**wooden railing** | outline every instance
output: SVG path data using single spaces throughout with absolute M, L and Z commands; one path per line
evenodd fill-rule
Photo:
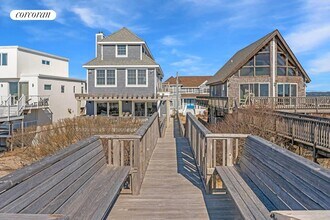
M 316 113 L 325 109 L 330 109 L 330 97 L 328 96 L 321 96 L 319 97 L 255 97 L 251 98 L 251 100 L 250 104 L 257 106 L 265 106 L 278 110 L 291 110 L 295 112 L 299 110 L 315 110 Z
M 313 152 L 314 160 L 318 154 L 323 154 L 323 156 L 330 156 L 330 118 L 325 118 L 314 116 L 282 112 L 272 112 L 271 110 L 268 112 L 264 112 L 262 111 L 258 113 L 258 111 L 249 119 L 251 124 L 252 124 L 258 128 L 259 127 L 265 128 L 271 132 L 275 134 L 293 140 L 291 141 L 303 144 L 312 148 Z M 241 108 L 238 112 L 242 118 L 245 113 L 245 110 Z M 267 120 L 267 126 L 259 124 L 261 123 L 265 124 L 265 120 Z M 267 119 L 264 118 L 265 114 L 268 114 Z
M 157 139 L 161 136 L 160 121 L 158 115 L 158 113 L 154 113 L 147 122 L 146 122 L 137 130 L 135 134 L 131 135 L 98 135 L 102 140 L 105 151 L 106 150 L 108 157 L 108 164 L 116 166 L 131 166 L 131 172 L 130 177 L 128 181 L 125 185 L 123 191 L 126 192 L 131 193 L 135 195 L 139 194 L 142 182 L 150 160 L 152 153 L 153 152 L 157 142 Z M 166 124 L 163 126 L 165 130 Z M 163 123 L 166 123 L 165 119 Z
M 308 145 L 313 148 L 314 154 L 317 154 L 316 150 L 321 150 L 326 152 L 330 154 L 330 120 L 324 119 L 320 119 L 317 117 L 314 118 L 310 116 L 299 115 L 277 114 L 276 120 L 275 131 L 277 133 L 285 136 L 290 138 L 294 141 L 302 143 Z
M 222 109 L 227 113 L 231 113 L 232 112 L 234 107 L 237 107 L 237 104 L 234 98 L 228 97 L 210 97 L 209 100 L 209 104 L 210 106 Z
M 188 113 L 186 117 L 185 131 L 185 135 L 189 141 L 191 147 L 193 152 L 200 175 L 203 180 L 204 185 L 207 193 L 211 193 L 212 189 L 216 188 L 216 181 L 212 181 L 216 175 L 214 173 L 215 166 L 233 166 L 237 161 L 239 157 L 241 149 L 244 143 L 245 139 L 249 135 L 245 134 L 216 134 L 209 131 L 195 116 L 190 113 Z

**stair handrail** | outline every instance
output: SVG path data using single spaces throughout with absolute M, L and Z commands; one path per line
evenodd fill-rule
M 6 105 L 7 103 L 8 109 L 7 115 L 8 114 L 7 116 L 9 121 L 10 117 L 10 113 L 11 101 L 11 95 L 10 93 L 6 101 L 5 100 Z
M 26 98 L 24 94 L 19 98 L 19 99 L 17 103 L 17 114 L 18 116 L 21 115 L 25 107 L 26 102 Z

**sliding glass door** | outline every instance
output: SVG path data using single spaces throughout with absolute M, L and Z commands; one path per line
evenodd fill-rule
M 253 97 L 268 97 L 269 95 L 269 84 L 267 83 L 253 83 L 249 84 L 240 84 L 240 104 L 247 104 L 248 100 Z

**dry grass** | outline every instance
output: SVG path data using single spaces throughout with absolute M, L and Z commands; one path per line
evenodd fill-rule
M 275 126 L 276 116 L 270 113 L 274 110 L 268 109 L 256 109 L 251 107 L 244 110 L 244 112 L 239 113 L 227 114 L 224 119 L 216 124 L 207 126 L 209 130 L 215 133 L 233 133 L 250 134 L 254 135 L 259 136 L 278 145 L 310 160 L 312 160 L 312 155 L 311 151 L 300 146 L 293 145 L 289 139 L 280 136 L 273 132 L 275 130 Z M 317 159 L 320 165 L 326 168 L 330 168 L 330 159 Z M 244 143 L 240 143 L 241 146 Z
M 19 131 L 15 132 L 11 141 L 14 147 L 14 151 L 5 153 L 1 159 L 7 157 L 18 156 L 21 160 L 23 166 L 38 160 L 46 156 L 51 155 L 60 150 L 78 141 L 89 137 L 93 135 L 104 134 L 133 134 L 146 120 L 127 118 L 90 117 L 78 117 L 80 118 L 65 119 L 51 125 L 42 127 L 30 127 L 24 130 L 23 134 Z
M 256 109 L 252 107 L 243 110 L 245 111 L 240 113 L 236 112 L 232 114 L 227 114 L 225 118 L 221 121 L 214 125 L 209 125 L 208 127 L 212 132 L 217 133 L 231 133 L 250 134 L 258 136 L 273 142 L 281 146 L 288 146 L 290 141 L 277 135 L 271 132 L 275 130 L 275 124 L 276 116 L 269 114 L 273 111 L 270 109 Z

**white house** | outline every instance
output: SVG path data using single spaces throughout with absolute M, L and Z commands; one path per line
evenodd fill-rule
M 40 125 L 54 122 L 60 119 L 73 117 L 80 114 L 80 106 L 78 106 L 74 95 L 84 93 L 85 89 L 85 81 L 78 79 L 69 78 L 69 59 L 38 51 L 17 46 L 0 46 L 0 121 L 8 121 L 18 119 L 23 117 L 25 121 L 33 121 Z

